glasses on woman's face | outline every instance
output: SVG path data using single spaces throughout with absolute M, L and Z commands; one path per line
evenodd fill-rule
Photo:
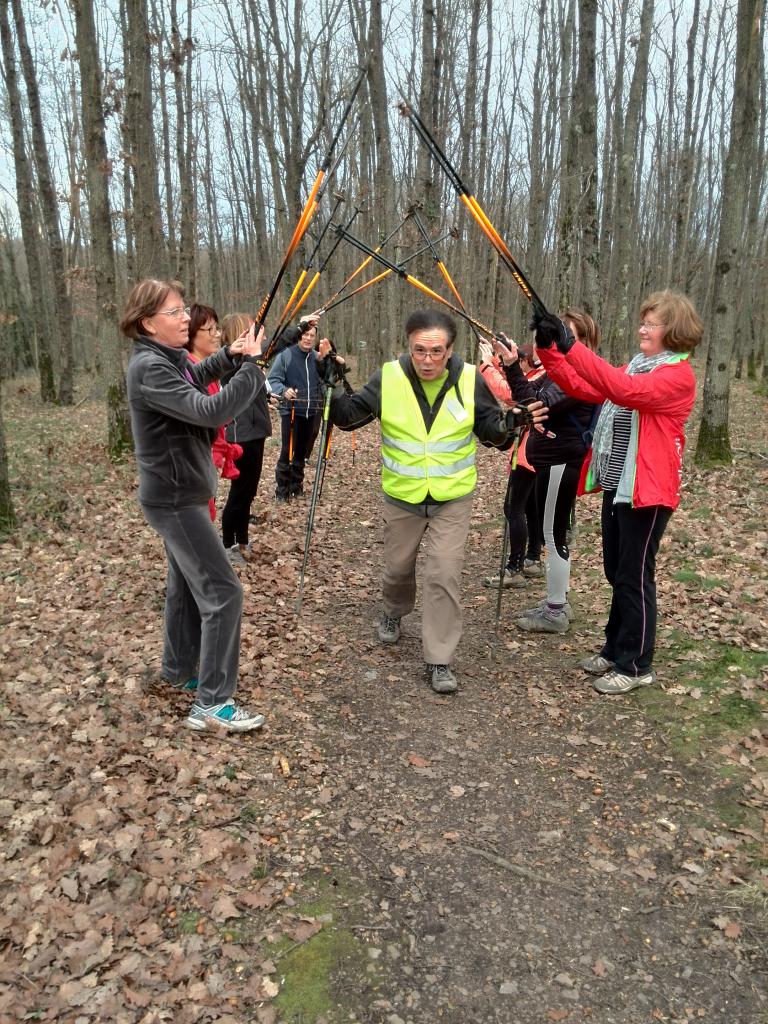
M 200 328 L 200 330 L 209 333 L 210 336 L 216 335 L 221 333 L 219 326 L 216 324 L 211 325 Z
M 184 307 L 180 306 L 169 310 L 159 310 L 157 315 L 165 315 L 173 318 L 177 318 L 183 315 L 190 315 L 190 306 Z
M 651 322 L 645 321 L 641 321 L 638 328 L 640 330 L 646 330 L 651 331 L 665 328 L 667 326 L 664 324 L 659 324 Z

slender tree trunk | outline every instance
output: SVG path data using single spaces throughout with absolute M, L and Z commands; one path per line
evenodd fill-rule
M 580 240 L 578 278 L 580 285 L 576 299 L 588 312 L 597 316 L 600 267 L 597 198 L 597 103 L 596 80 L 596 34 L 597 0 L 579 0 L 579 52 L 574 115 L 578 136 L 577 152 L 578 156 L 579 196 L 577 222 Z
M 127 30 L 124 42 L 126 61 L 126 102 L 125 117 L 127 140 L 129 144 L 133 187 L 133 232 L 135 243 L 134 272 L 137 278 L 151 276 L 167 278 L 169 271 L 168 253 L 163 233 L 157 173 L 157 165 L 152 104 L 151 53 L 147 14 L 146 0 L 124 0 Z
M 60 371 L 58 401 L 63 405 L 72 405 L 73 399 L 72 310 L 66 275 L 66 270 L 57 199 L 50 167 L 47 143 L 43 127 L 39 92 L 32 55 L 27 41 L 25 25 L 20 0 L 12 0 L 13 13 L 27 94 L 32 132 L 33 148 L 40 196 L 53 276 L 57 317 L 56 327 L 60 353 Z
M 630 282 L 633 271 L 632 255 L 636 233 L 637 215 L 635 182 L 638 162 L 642 148 L 638 143 L 643 112 L 643 102 L 648 74 L 648 61 L 655 0 L 643 0 L 635 60 L 625 118 L 621 150 L 618 157 L 614 239 L 613 281 L 611 289 L 615 304 L 609 325 L 611 358 L 616 359 L 628 348 L 630 325 Z
M 41 397 L 44 402 L 55 402 L 57 398 L 53 371 L 51 326 L 42 301 L 42 289 L 43 275 L 35 212 L 34 190 L 31 170 L 26 154 L 22 116 L 22 104 L 17 75 L 15 54 L 8 16 L 9 12 L 8 0 L 0 0 L 0 33 L 4 62 L 5 83 L 8 93 L 12 130 L 16 193 L 29 282 L 32 295 L 32 306 L 37 338 L 37 363 L 40 380 Z
M 757 145 L 756 134 L 759 126 L 758 91 L 760 59 L 764 33 L 764 0 L 739 0 L 737 12 L 737 35 L 731 131 L 722 184 L 722 207 L 709 320 L 712 336 L 707 357 L 702 416 L 695 459 L 700 464 L 730 462 L 732 456 L 729 433 L 729 364 L 733 350 L 737 308 L 736 291 L 742 254 L 742 238 L 749 205 L 749 180 L 750 162 Z
M 71 0 L 75 21 L 76 42 L 80 66 L 82 118 L 88 186 L 87 190 L 91 237 L 92 268 L 95 281 L 97 308 L 97 328 L 102 350 L 101 366 L 107 394 L 108 449 L 111 458 L 116 459 L 133 446 L 123 368 L 122 349 L 117 329 L 116 274 L 109 193 L 109 184 L 112 168 L 107 149 L 102 94 L 102 78 L 94 19 L 93 0 Z
M 0 364 L 0 537 L 13 531 L 16 525 L 16 518 L 13 504 L 10 484 L 8 456 L 2 413 L 2 364 Z

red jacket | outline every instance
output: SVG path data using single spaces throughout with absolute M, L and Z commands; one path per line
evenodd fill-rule
M 538 354 L 549 375 L 568 394 L 585 401 L 596 403 L 609 399 L 617 405 L 637 411 L 639 424 L 637 452 L 627 454 L 635 457 L 635 473 L 632 491 L 633 507 L 663 506 L 674 510 L 679 504 L 683 453 L 685 442 L 684 427 L 695 401 L 696 380 L 686 354 L 680 354 L 679 360 L 661 365 L 648 373 L 628 375 L 624 368 L 613 367 L 583 344 L 576 341 L 566 357 L 555 349 L 538 349 Z

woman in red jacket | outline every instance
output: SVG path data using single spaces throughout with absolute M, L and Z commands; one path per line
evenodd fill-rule
M 569 394 L 584 401 L 604 404 L 595 431 L 587 487 L 603 490 L 602 529 L 604 571 L 613 591 L 603 650 L 579 663 L 586 672 L 601 677 L 593 684 L 599 693 L 620 694 L 655 682 L 652 668 L 656 623 L 655 559 L 663 532 L 679 500 L 685 425 L 694 404 L 696 383 L 688 358 L 702 338 L 703 324 L 687 297 L 670 291 L 653 292 L 640 307 L 639 351 L 626 367 L 614 368 L 578 341 L 558 318 L 547 314 L 536 321 L 537 350 L 549 376 Z

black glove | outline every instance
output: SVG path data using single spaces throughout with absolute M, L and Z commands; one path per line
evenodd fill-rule
M 506 425 L 507 431 L 511 433 L 519 428 L 532 425 L 533 421 L 532 414 L 524 407 L 514 407 L 506 412 Z
M 545 313 L 546 314 L 534 313 L 530 325 L 535 332 L 535 340 L 538 348 L 546 349 L 556 345 L 559 351 L 564 354 L 568 353 L 576 340 L 570 328 L 558 317 L 553 314 Z

